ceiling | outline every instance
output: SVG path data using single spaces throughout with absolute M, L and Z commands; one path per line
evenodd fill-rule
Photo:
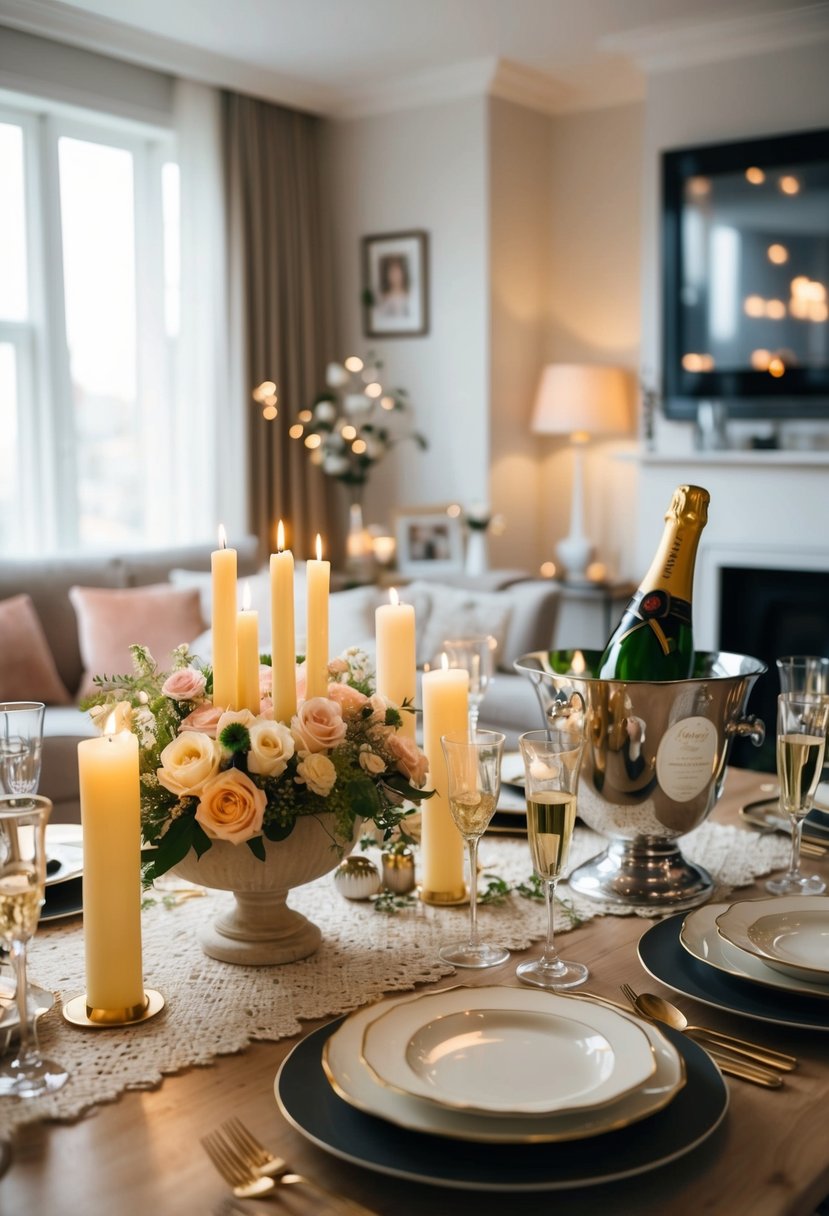
M 748 54 L 829 36 L 829 1 L 807 4 L 784 0 L 167 0 L 0 0 L 0 22 L 184 75 L 326 113 L 344 115 L 371 112 L 461 93 L 499 77 L 500 93 L 553 112 L 627 101 L 644 95 L 644 73 L 686 63 Z

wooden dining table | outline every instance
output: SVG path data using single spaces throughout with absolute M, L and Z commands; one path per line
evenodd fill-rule
M 385 1216 L 500 1216 L 550 1210 L 587 1216 L 698 1216 L 705 1213 L 739 1216 L 811 1216 L 829 1192 L 829 1033 L 791 1029 L 723 1012 L 675 994 L 646 974 L 635 952 L 638 939 L 654 922 L 635 916 L 602 916 L 565 935 L 566 954 L 588 964 L 591 974 L 584 991 L 620 1001 L 620 984 L 674 998 L 692 1020 L 798 1056 L 798 1066 L 777 1090 L 763 1089 L 739 1079 L 725 1079 L 731 1097 L 725 1121 L 701 1146 L 674 1162 L 623 1181 L 548 1193 L 514 1193 L 458 1190 L 396 1179 L 340 1160 L 306 1141 L 283 1117 L 274 1099 L 274 1076 L 297 1039 L 255 1043 L 242 1052 L 164 1079 L 155 1090 L 124 1093 L 116 1103 L 100 1106 L 72 1124 L 26 1125 L 13 1140 L 11 1161 L 0 1183 L 0 1211 L 7 1216 L 208 1216 L 229 1191 L 200 1148 L 200 1138 L 234 1114 L 297 1170 Z M 724 823 L 737 823 L 739 806 L 759 797 L 764 775 L 731 769 L 714 818 Z M 521 954 L 496 969 L 463 974 L 464 984 L 512 983 Z M 251 1216 L 266 1210 L 318 1211 L 313 1199 L 305 1207 L 292 1195 L 290 1210 L 278 1197 L 250 1204 Z M 829 880 L 829 855 L 807 864 Z M 764 895 L 761 881 L 736 893 L 740 899 Z M 418 991 L 452 986 L 459 979 L 451 976 Z M 552 1145 L 549 1153 L 567 1152 L 567 1144 Z M 603 1151 L 600 1136 L 594 1141 L 597 1161 Z M 656 1118 L 672 1119 L 670 1105 Z M 305 1033 L 325 1023 L 307 1022 Z

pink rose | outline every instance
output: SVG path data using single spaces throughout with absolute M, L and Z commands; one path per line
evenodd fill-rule
M 398 771 L 419 789 L 423 786 L 429 767 L 427 758 L 419 749 L 413 739 L 397 733 L 390 734 L 386 740 L 386 748 L 395 761 Z
M 195 816 L 207 835 L 212 839 L 225 840 L 235 844 L 240 844 L 261 833 L 264 813 L 267 804 L 266 795 L 244 772 L 234 768 L 221 772 L 205 784 Z
M 162 694 L 177 701 L 194 701 L 203 697 L 205 689 L 205 677 L 203 673 L 192 667 L 185 667 L 173 672 L 164 682 L 161 689 Z
M 331 750 L 341 743 L 346 733 L 346 725 L 343 719 L 340 705 L 333 701 L 322 697 L 314 697 L 300 704 L 297 715 L 292 718 L 291 728 L 300 751 L 313 753 Z
M 218 722 L 224 712 L 223 708 L 208 702 L 200 705 L 184 718 L 179 726 L 179 732 L 189 730 L 203 733 L 214 739 L 216 738 Z
M 336 683 L 330 683 L 327 692 L 328 699 L 337 702 L 344 713 L 357 711 L 367 704 L 368 698 L 356 689 L 346 684 Z
M 297 665 L 295 670 L 296 692 L 297 700 L 302 702 L 305 698 L 307 687 L 307 664 L 304 662 Z
M 260 664 L 259 671 L 259 691 L 261 697 L 271 697 L 273 674 L 272 667 L 266 664 Z

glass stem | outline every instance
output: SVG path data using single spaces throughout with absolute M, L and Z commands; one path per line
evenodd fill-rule
M 31 1029 L 28 1016 L 27 959 L 27 950 L 26 941 L 16 940 L 12 943 L 10 952 L 16 980 L 16 998 L 19 1020 L 19 1035 L 18 1058 L 24 1061 L 36 1048 L 36 1044 L 31 1043 Z
M 470 737 L 473 741 L 476 735 L 479 716 L 479 706 L 476 704 L 470 704 L 468 713 Z
M 479 837 L 468 837 L 468 848 L 470 875 L 469 885 L 470 895 L 470 935 L 469 944 L 470 948 L 478 948 L 477 903 L 477 854 Z
M 793 814 L 790 815 L 791 825 L 791 853 L 790 860 L 789 875 L 793 877 L 799 877 L 799 872 L 802 830 L 805 817 L 798 817 Z
M 556 880 L 547 879 L 545 883 L 545 896 L 547 911 L 547 933 L 544 951 L 541 962 L 543 966 L 556 967 L 560 964 L 554 942 L 554 907 Z

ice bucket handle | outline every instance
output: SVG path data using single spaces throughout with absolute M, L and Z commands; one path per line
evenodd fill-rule
M 755 747 L 761 747 L 765 738 L 765 723 L 758 717 L 753 715 L 726 724 L 726 733 L 732 737 L 743 738 L 749 738 Z

